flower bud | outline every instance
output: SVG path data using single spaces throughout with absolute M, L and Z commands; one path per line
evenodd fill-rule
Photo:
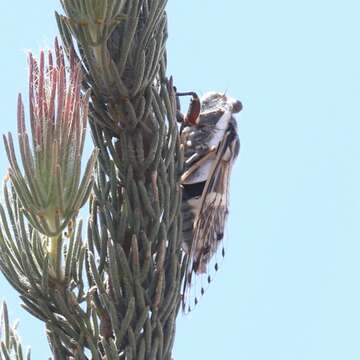
M 81 89 L 82 77 L 80 67 L 71 57 L 69 67 L 66 69 L 63 51 L 56 39 L 55 44 L 55 54 L 49 51 L 46 62 L 43 50 L 38 61 L 30 53 L 29 58 L 29 97 L 30 133 L 28 133 L 25 122 L 24 107 L 21 95 L 19 95 L 17 116 L 20 163 L 16 154 L 12 135 L 4 136 L 4 140 L 7 156 L 10 163 L 9 176 L 14 186 L 27 218 L 34 228 L 50 238 L 59 238 L 63 230 L 76 215 L 86 201 L 91 190 L 93 178 L 93 171 L 97 155 L 97 149 L 93 152 L 81 177 L 81 162 L 88 118 L 88 111 L 89 93 L 82 93 Z

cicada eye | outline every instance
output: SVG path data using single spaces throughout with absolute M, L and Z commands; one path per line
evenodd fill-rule
M 233 103 L 232 108 L 232 113 L 238 113 L 242 110 L 243 106 L 241 102 L 238 100 L 237 100 Z

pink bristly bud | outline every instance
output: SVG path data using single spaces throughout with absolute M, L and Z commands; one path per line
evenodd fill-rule
M 82 79 L 81 69 L 74 59 L 70 59 L 70 67 L 66 68 L 66 62 L 62 48 L 55 39 L 55 53 L 49 52 L 46 57 L 44 51 L 40 52 L 39 60 L 35 59 L 30 52 L 28 59 L 29 69 L 29 106 L 31 137 L 30 142 L 26 127 L 23 102 L 20 94 L 18 98 L 17 125 L 20 154 L 22 166 L 18 164 L 11 134 L 4 138 L 7 155 L 10 163 L 9 175 L 19 198 L 30 222 L 42 233 L 48 236 L 54 236 L 60 233 L 79 210 L 86 200 L 92 183 L 92 176 L 97 154 L 96 150 L 92 153 L 81 179 L 81 159 L 85 138 L 88 115 L 89 93 L 82 93 L 81 87 Z

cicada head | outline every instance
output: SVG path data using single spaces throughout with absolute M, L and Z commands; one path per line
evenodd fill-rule
M 242 109 L 242 103 L 238 100 L 232 98 L 223 93 L 217 92 L 207 92 L 202 96 L 201 100 L 201 113 L 214 112 L 221 111 L 219 112 L 229 111 L 232 113 L 239 113 Z

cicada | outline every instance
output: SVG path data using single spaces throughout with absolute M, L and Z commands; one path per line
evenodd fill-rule
M 211 272 L 218 269 L 218 263 L 212 264 L 211 260 L 218 251 L 224 256 L 223 242 L 225 225 L 229 210 L 229 184 L 231 171 L 240 149 L 240 143 L 237 131 L 237 124 L 233 114 L 241 111 L 242 103 L 222 93 L 214 92 L 206 93 L 201 99 L 193 92 L 187 93 L 177 93 L 178 96 L 191 95 L 192 99 L 186 117 L 178 111 L 178 119 L 181 123 L 180 136 L 184 151 L 184 169 L 181 177 L 182 191 L 182 248 L 187 256 L 182 298 L 183 311 L 188 313 L 197 303 L 200 295 L 204 294 L 204 285 L 199 290 L 199 294 L 190 294 L 195 279 L 200 276 L 205 276 L 207 284 L 211 282 Z M 213 268 L 209 269 L 211 263 Z

